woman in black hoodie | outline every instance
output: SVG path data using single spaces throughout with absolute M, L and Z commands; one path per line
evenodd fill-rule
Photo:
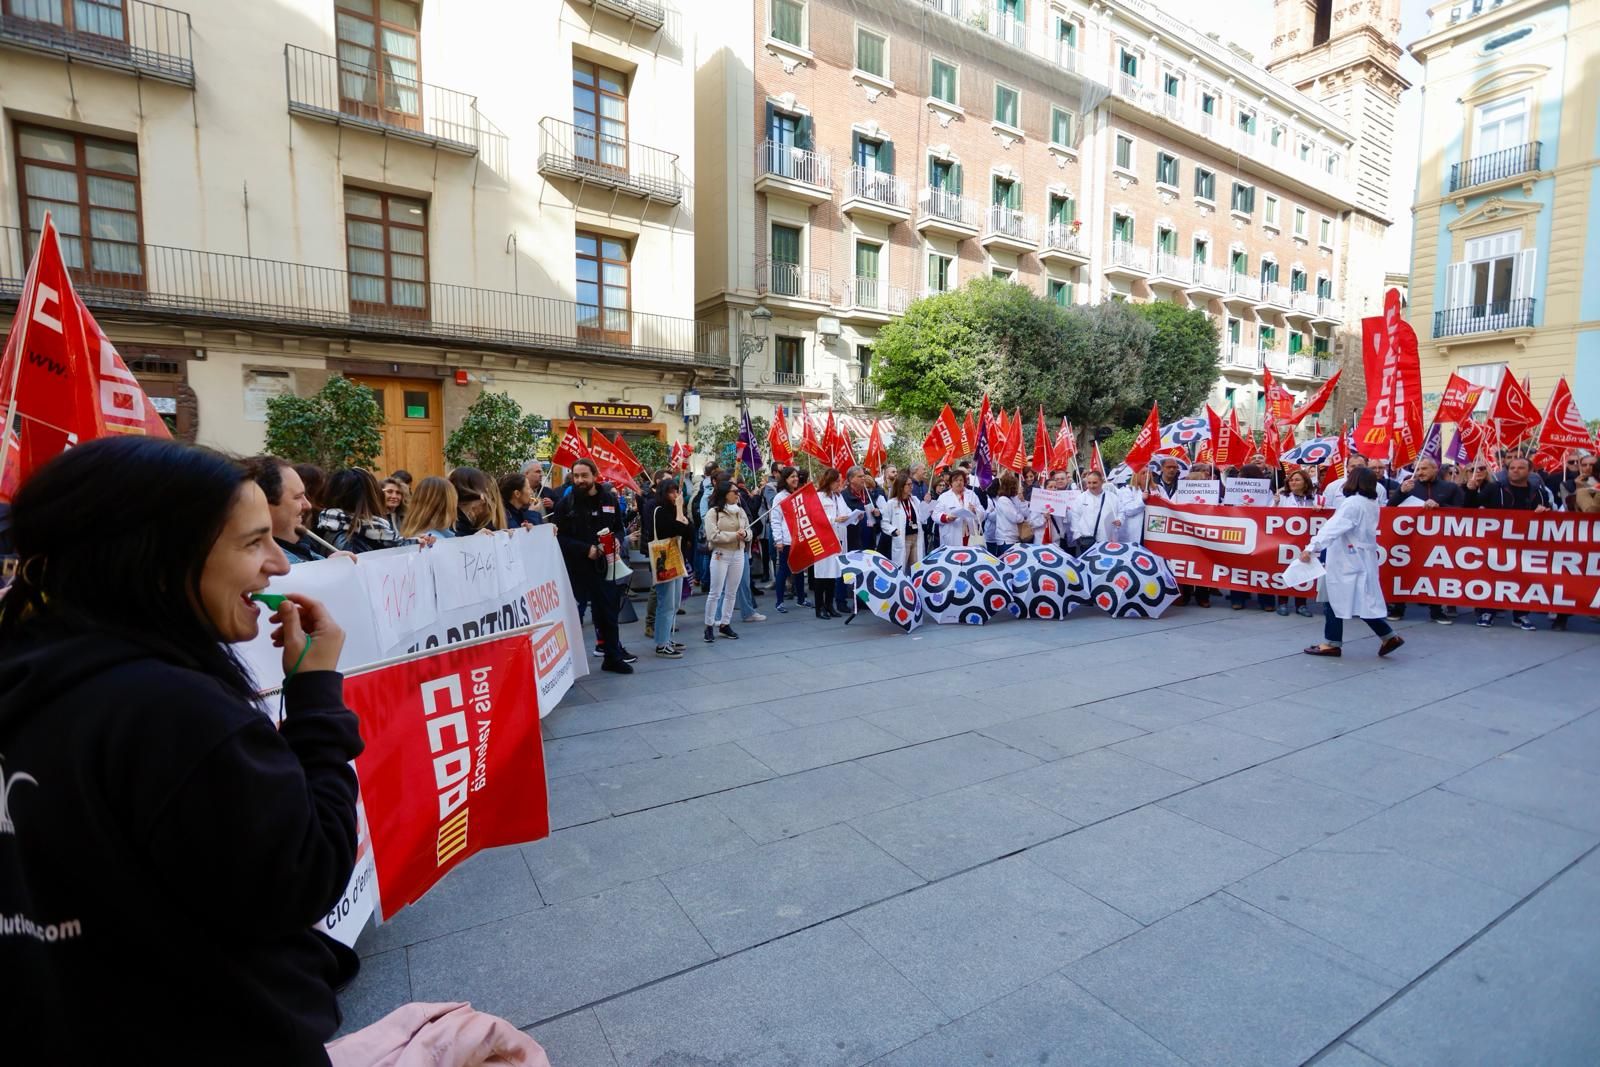
M 281 728 L 274 727 L 232 645 L 257 635 L 262 609 L 249 598 L 289 568 L 274 540 L 264 494 L 239 465 L 213 452 L 146 438 L 106 438 L 74 448 L 42 468 L 19 490 L 12 516 L 20 573 L 0 604 L 0 971 L 8 978 L 0 1005 L 6 1060 L 17 1064 L 133 1062 L 325 1065 L 324 1045 L 340 1023 L 333 988 L 354 971 L 353 954 L 312 929 L 338 899 L 351 872 L 356 852 L 356 779 L 348 764 L 363 748 L 355 715 L 344 706 L 336 663 L 345 636 L 319 603 L 294 594 L 270 618 L 286 671 Z M 109 482 L 141 486 L 120 505 L 114 536 L 82 522 Z

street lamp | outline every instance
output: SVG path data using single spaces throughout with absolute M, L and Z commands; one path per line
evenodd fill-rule
M 757 305 L 754 309 L 744 314 L 746 330 L 741 333 L 739 344 L 738 375 L 738 398 L 742 425 L 746 410 L 744 379 L 744 365 L 747 359 L 764 351 L 768 339 L 773 313 L 763 305 Z

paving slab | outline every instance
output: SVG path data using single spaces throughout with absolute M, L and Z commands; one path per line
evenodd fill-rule
M 1156 731 L 1218 714 L 1221 709 L 1216 703 L 1169 688 L 1152 688 L 1107 699 L 1082 706 L 1082 710 L 1104 718 L 1126 723 L 1145 731 Z
M 1523 754 L 1519 751 L 1502 755 L 1442 784 L 1441 788 L 1585 831 L 1600 832 L 1600 776 Z
M 1430 757 L 1345 735 L 1305 748 L 1273 761 L 1273 770 L 1380 803 L 1393 804 L 1422 792 L 1455 775 L 1459 771 L 1455 766 Z
M 1141 1067 L 1186 1067 L 1185 1062 L 1057 972 L 1005 996 L 873 1062 L 876 1067 L 955 1067 L 966 1064 L 987 1067 L 1037 1067 L 1041 1064 L 1137 1064 Z
M 1144 924 L 1151 923 L 1279 860 L 1276 854 L 1151 804 L 1029 849 L 1026 855 L 1038 864 Z
M 553 1067 L 616 1067 L 616 1062 L 597 1018 L 591 1009 L 573 1013 L 529 1029 L 529 1033 L 543 1048 Z
M 613 814 L 622 814 L 731 789 L 773 777 L 773 772 L 737 745 L 730 742 L 681 754 L 587 772 L 588 780 Z
M 1004 698 L 997 692 L 984 693 L 982 700 L 952 700 L 948 694 L 935 694 L 917 704 L 871 712 L 862 716 L 869 722 L 913 743 L 918 743 L 978 730 L 1038 713 L 1038 708 Z
M 1160 801 L 1161 806 L 1251 843 L 1284 855 L 1314 844 L 1383 809 L 1381 805 L 1259 766 Z
M 341 1036 L 366 1027 L 413 1000 L 405 948 L 395 948 L 362 958 L 360 972 L 339 994 L 339 1005 L 342 1015 L 341 1024 L 337 1034 Z
M 1235 707 L 1208 718 L 1207 722 L 1293 748 L 1301 748 L 1359 729 L 1381 720 L 1391 713 L 1370 704 L 1331 708 L 1317 708 L 1301 703 L 1291 695 Z
M 664 887 L 652 879 L 431 940 L 408 949 L 413 999 L 424 1001 L 464 1001 L 522 1027 L 580 1008 L 712 959 L 715 954 Z
M 1077 824 L 1015 794 L 990 785 L 978 784 L 855 818 L 852 825 L 875 844 L 926 879 L 941 878 L 1071 831 Z
M 1285 859 L 1230 886 L 1229 893 L 1409 980 L 1437 963 L 1515 904 L 1517 896 L 1423 862 L 1390 853 L 1357 852 L 1324 843 Z
M 761 707 L 740 707 L 725 710 L 683 716 L 644 725 L 636 728 L 652 748 L 663 754 L 676 754 L 789 729 L 791 725 Z
M 855 762 L 824 767 L 733 790 L 713 798 L 714 804 L 757 842 L 768 842 L 806 832 L 912 800 L 914 795 Z
M 1600 926 L 1594 919 L 1600 904 L 1600 867 L 1592 853 L 1586 862 L 1565 873 L 1387 1007 L 1348 1038 L 1350 1044 L 1385 1063 L 1421 1067 L 1452 1067 L 1466 1063 L 1588 1065 L 1600 1062 Z
M 362 955 L 383 952 L 545 906 L 518 846 L 483 851 L 454 868 L 420 900 L 400 910 L 387 923 L 370 925 L 356 945 Z
M 521 855 L 547 904 L 570 900 L 753 847 L 755 842 L 708 800 L 703 798 L 638 812 L 560 831 L 541 841 L 521 846 Z
M 547 781 L 547 789 L 551 831 L 607 817 L 611 814 L 607 803 L 586 776 L 580 774 L 558 777 L 550 777 Z
M 1142 732 L 1139 727 L 1103 717 L 1083 708 L 1062 708 L 983 728 L 983 734 L 1043 760 L 1053 761 L 1138 736 Z
M 1081 754 L 997 779 L 996 784 L 1080 824 L 1093 823 L 1194 787 L 1198 784 L 1194 780 L 1108 749 L 1102 749 Z
M 1013 856 L 870 907 L 843 919 L 949 1016 L 966 1014 L 1140 928 L 1137 923 L 1021 856 Z
M 1233 1067 L 1275 1067 L 1300 1063 L 1334 1040 L 1381 1003 L 1401 984 L 1398 979 L 1354 956 L 1226 894 L 1215 894 L 1065 968 L 1065 974 L 1115 1011 L 1191 1064 Z
M 1600 713 L 1590 713 L 1529 742 L 1515 750 L 1516 755 L 1550 763 L 1569 769 L 1600 774 Z
M 547 776 L 552 778 L 655 758 L 663 753 L 651 745 L 640 732 L 641 727 L 625 727 L 547 739 L 543 742 Z
M 1536 736 L 1533 732 L 1501 727 L 1487 726 L 1445 718 L 1419 710 L 1403 713 L 1365 727 L 1354 733 L 1357 738 L 1424 755 L 1466 769 L 1522 745 Z
M 1145 761 L 1197 781 L 1209 781 L 1270 760 L 1289 751 L 1285 746 L 1204 721 L 1186 723 L 1118 743 L 1111 747 L 1113 751 Z
M 906 740 L 856 717 L 849 717 L 742 739 L 737 744 L 779 774 L 786 775 L 905 746 Z
M 903 747 L 857 760 L 858 764 L 887 779 L 916 796 L 923 797 L 957 789 L 1040 764 L 1040 759 L 1009 745 L 975 733 L 965 733 L 946 738 Z
M 597 1006 L 596 1010 L 620 1067 L 800 1067 L 859 1067 L 945 1023 L 947 1017 L 843 922 L 835 920 L 650 986 Z
M 925 880 L 847 825 L 835 825 L 671 872 L 660 879 L 720 956 L 779 937 L 919 886 Z

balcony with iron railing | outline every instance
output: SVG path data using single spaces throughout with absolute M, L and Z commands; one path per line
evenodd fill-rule
M 1075 222 L 1048 224 L 1038 256 L 1041 262 L 1057 261 L 1074 266 L 1087 263 L 1090 257 L 1080 232 L 1081 226 Z
M 1289 309 L 1292 303 L 1292 295 L 1288 287 L 1274 282 L 1262 281 L 1262 303 L 1269 305 L 1274 309 L 1285 310 Z
M 1191 266 L 1191 279 L 1185 290 L 1192 296 L 1198 295 L 1209 297 L 1221 296 L 1226 293 L 1228 281 L 1227 274 L 1222 268 L 1208 265 L 1200 262 L 1193 262 Z
M 1327 356 L 1313 354 L 1313 374 L 1315 378 L 1325 379 L 1330 378 L 1337 368 L 1336 361 Z
M 841 208 L 844 213 L 864 216 L 891 222 L 902 221 L 910 217 L 909 197 L 905 183 L 895 175 L 858 165 L 848 169 Z
M 141 321 L 168 320 L 174 323 L 273 328 L 320 336 L 335 332 L 403 344 L 458 345 L 516 353 L 553 351 L 631 362 L 701 365 L 726 369 L 729 365 L 726 328 L 693 320 L 620 309 L 603 309 L 573 301 L 435 282 L 426 283 L 422 304 L 411 306 L 376 305 L 353 298 L 347 270 L 237 255 L 145 244 L 135 274 L 89 269 L 73 270 L 76 289 L 93 311 L 136 315 Z M 0 294 L 14 301 L 20 292 L 27 264 L 20 229 L 0 227 Z
M 391 73 L 385 69 L 363 66 L 291 44 L 285 46 L 285 69 L 289 112 L 308 118 L 367 129 L 468 156 L 477 156 L 498 173 L 504 169 L 507 137 L 477 109 L 477 97 Z
M 794 146 L 785 142 L 768 139 L 756 147 L 756 192 L 777 192 L 811 203 L 822 203 L 832 200 L 831 156 Z
M 1499 182 L 1538 172 L 1541 164 L 1542 141 L 1536 141 L 1481 155 L 1451 165 L 1449 193 L 1476 186 Z
M 985 247 L 997 246 L 1019 252 L 1034 252 L 1038 241 L 1036 220 L 1022 211 L 998 204 L 990 207 L 984 218 L 984 228 L 980 243 Z
M 1261 347 L 1259 351 L 1262 363 L 1267 369 L 1276 374 L 1287 374 L 1289 367 L 1289 357 L 1282 349 Z
M 1192 284 L 1194 266 L 1191 259 L 1173 252 L 1159 250 L 1155 252 L 1152 275 L 1152 285 L 1180 288 L 1186 288 Z
M 1228 369 L 1255 371 L 1260 370 L 1260 351 L 1242 343 L 1229 341 L 1223 343 L 1219 355 L 1219 365 Z
M 1290 290 L 1288 307 L 1291 315 L 1299 317 L 1314 317 L 1318 309 L 1318 298 L 1311 292 L 1304 290 Z
M 0 46 L 64 57 L 97 66 L 126 71 L 191 87 L 195 85 L 190 14 L 141 0 L 126 0 L 118 7 L 62 0 L 3 0 L 0 4 Z
M 1146 276 L 1150 269 L 1150 250 L 1132 242 L 1114 239 L 1110 246 L 1110 253 L 1104 270 L 1109 275 Z
M 972 9 L 966 20 L 1004 42 L 1024 51 L 1030 51 L 1030 35 L 1026 17 L 1016 17 L 996 4 L 984 4 L 977 0 L 971 0 L 962 6 Z
M 1116 95 L 1135 103 L 1144 103 L 1145 88 L 1137 76 L 1119 71 L 1113 77 L 1113 89 Z
M 886 318 L 904 313 L 910 302 L 909 294 L 904 288 L 891 286 L 882 278 L 854 276 L 846 286 L 841 303 L 842 307 L 850 312 Z
M 855 402 L 858 407 L 873 407 L 877 405 L 879 392 L 877 387 L 869 381 L 858 381 L 855 386 Z
M 667 7 L 656 0 L 577 0 L 577 2 L 589 5 L 635 23 L 654 29 L 661 29 L 667 18 Z
M 991 0 L 922 0 L 925 6 L 1015 48 L 1047 61 L 1069 72 L 1087 77 L 1089 64 L 1085 56 L 1054 35 L 1031 31 L 1026 18 L 1016 18 L 1000 8 Z M 1032 13 L 1035 5 L 1027 4 L 1028 13 Z
M 1293 354 L 1288 357 L 1286 373 L 1290 376 L 1308 378 L 1314 376 L 1315 366 L 1315 361 L 1310 355 L 1302 354 Z
M 1537 302 L 1533 297 L 1438 310 L 1434 313 L 1433 338 L 1446 338 L 1500 331 L 1533 329 Z
M 758 293 L 779 299 L 779 302 L 791 301 L 824 305 L 832 300 L 829 271 L 812 269 L 794 263 L 766 258 L 757 261 L 755 269 L 755 285 Z
M 1342 322 L 1344 318 L 1344 310 L 1341 302 L 1330 297 L 1319 297 L 1317 299 L 1317 310 L 1315 316 L 1316 320 L 1334 323 Z
M 1232 302 L 1259 303 L 1262 297 L 1262 287 L 1258 278 L 1234 271 L 1228 273 L 1225 299 Z
M 539 173 L 548 178 L 559 178 L 616 190 L 628 195 L 676 205 L 683 200 L 684 183 L 679 171 L 677 154 L 585 128 L 553 117 L 545 117 L 539 123 L 541 144 L 538 165 Z
M 983 212 L 976 202 L 941 188 L 925 187 L 919 193 L 916 226 L 920 232 L 931 232 L 959 238 L 976 235 L 982 223 Z
M 793 388 L 802 388 L 807 387 L 807 377 L 803 371 L 778 370 L 774 371 L 774 383 L 779 386 Z

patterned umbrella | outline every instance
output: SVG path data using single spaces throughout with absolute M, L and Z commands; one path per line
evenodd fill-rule
M 912 568 L 912 582 L 919 595 L 925 616 L 936 623 L 961 622 L 981 625 L 998 616 L 1020 613 L 1020 609 L 1008 589 L 1000 560 L 982 549 L 967 547 L 951 546 L 934 549 Z
M 1331 462 L 1337 456 L 1338 444 L 1337 437 L 1324 437 L 1310 440 L 1300 444 L 1284 452 L 1280 458 L 1283 463 L 1320 466 Z
M 1094 546 L 1079 559 L 1089 581 L 1089 594 L 1095 605 L 1114 617 L 1158 618 L 1180 596 L 1178 586 L 1165 561 L 1140 545 L 1121 542 L 1106 542 Z
M 1161 428 L 1161 447 L 1176 445 L 1191 447 L 1210 438 L 1209 421 L 1203 416 L 1195 416 L 1180 419 Z
M 1128 484 L 1132 479 L 1133 472 L 1125 462 L 1114 468 L 1107 474 L 1106 481 L 1113 485 L 1120 486 Z M 1180 475 L 1186 474 L 1190 466 L 1189 460 L 1179 457 L 1159 454 L 1152 457 L 1147 468 L 1158 473 L 1164 461 L 1171 459 L 1179 465 Z
M 1078 561 L 1056 545 L 1017 544 L 1002 557 L 1007 585 L 1023 617 L 1038 619 L 1061 619 L 1080 606 L 1091 603 L 1087 578 Z
M 892 623 L 908 633 L 918 627 L 924 620 L 921 600 L 908 575 L 888 558 L 876 551 L 858 550 L 845 553 L 842 558 L 841 580 L 854 588 L 856 597 L 874 615 Z

